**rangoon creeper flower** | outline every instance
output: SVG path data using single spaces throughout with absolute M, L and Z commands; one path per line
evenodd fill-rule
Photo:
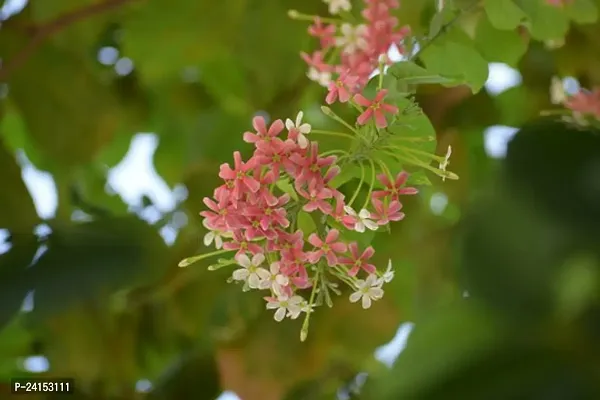
M 324 0 L 325 3 L 329 5 L 329 10 L 330 14 L 335 15 L 339 13 L 340 11 L 344 11 L 349 12 L 352 8 L 352 6 L 350 0 Z
M 376 275 L 370 274 L 365 281 L 360 279 L 356 281 L 356 287 L 357 291 L 351 294 L 349 298 L 350 302 L 355 303 L 362 299 L 362 305 L 363 309 L 367 309 L 371 307 L 372 302 L 381 299 L 385 293 L 381 287 Z
M 300 148 L 304 149 L 308 147 L 309 142 L 305 135 L 308 135 L 311 131 L 311 125 L 307 123 L 302 123 L 303 113 L 301 110 L 297 115 L 295 122 L 288 118 L 285 123 L 285 125 L 289 133 L 289 138 L 297 141 Z
M 392 261 L 393 260 L 389 259 L 386 271 L 384 273 L 379 280 L 380 284 L 387 283 L 391 282 L 393 280 L 394 276 L 394 271 L 392 265 Z
M 203 224 L 209 231 L 204 237 L 203 242 L 206 247 L 210 246 L 214 242 L 216 249 L 221 249 L 223 246 L 223 238 L 232 238 L 232 233 L 223 231 L 216 230 L 212 230 L 208 225 L 208 221 L 204 218 Z
M 304 301 L 305 301 L 302 297 L 297 295 L 290 297 L 283 295 L 276 298 L 266 298 L 268 302 L 267 301 L 266 308 L 269 309 L 276 309 L 274 316 L 274 319 L 278 322 L 282 321 L 286 317 L 286 313 L 293 319 L 297 318 L 302 311 Z
M 268 278 L 260 282 L 260 289 L 271 289 L 278 296 L 283 295 L 283 287 L 289 286 L 289 278 L 286 276 L 280 273 L 280 262 L 275 262 L 270 264 L 270 274 Z
M 235 280 L 247 282 L 248 286 L 253 289 L 257 289 L 260 287 L 261 280 L 270 279 L 270 273 L 266 269 L 258 267 L 265 261 L 265 256 L 261 253 L 260 253 L 253 256 L 252 260 L 245 254 L 240 254 L 235 258 L 239 265 L 243 267 L 234 271 L 232 276 Z
M 354 230 L 361 233 L 365 232 L 365 228 L 367 228 L 374 231 L 378 229 L 378 224 L 371 220 L 371 215 L 369 211 L 365 209 L 360 210 L 358 214 L 349 206 L 344 206 L 344 210 L 349 216 L 354 218 L 355 220 Z
M 373 100 L 369 100 L 361 94 L 354 95 L 354 101 L 360 105 L 367 108 L 357 119 L 357 123 L 364 126 L 370 119 L 374 119 L 375 123 L 378 128 L 385 128 L 388 124 L 384 112 L 393 114 L 397 114 L 399 111 L 398 107 L 384 103 L 383 100 L 388 93 L 388 89 L 382 89 L 377 94 Z
M 360 50 L 365 50 L 368 46 L 367 40 L 365 39 L 368 29 L 366 25 L 362 24 L 355 26 L 348 23 L 343 23 L 340 29 L 343 36 L 336 38 L 336 45 L 343 48 L 344 53 L 349 54 L 353 54 Z

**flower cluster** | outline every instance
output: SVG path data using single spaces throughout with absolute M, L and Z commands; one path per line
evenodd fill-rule
M 357 120 L 358 125 L 363 125 L 373 118 L 379 128 L 387 127 L 384 112 L 395 114 L 399 110 L 394 106 L 384 103 L 385 90 L 380 90 L 373 100 L 369 100 L 360 93 L 375 70 L 390 62 L 387 55 L 391 47 L 395 46 L 401 54 L 404 50 L 404 40 L 411 34 L 408 26 L 398 27 L 398 19 L 391 15 L 391 11 L 399 7 L 398 0 L 365 0 L 365 7 L 361 12 L 364 22 L 357 24 L 353 23 L 353 19 L 348 16 L 351 7 L 350 0 L 328 0 L 329 12 L 341 18 L 337 19 L 313 17 L 314 23 L 308 27 L 308 33 L 319 40 L 320 48 L 312 54 L 301 53 L 302 57 L 309 66 L 308 77 L 329 89 L 325 100 L 329 104 L 336 102 L 345 103 L 353 99 L 356 104 L 366 108 Z M 305 17 L 294 11 L 290 15 L 295 18 Z
M 253 119 L 254 132 L 244 132 L 243 140 L 254 145 L 254 154 L 245 162 L 238 151 L 233 153 L 234 163 L 221 165 L 219 175 L 225 182 L 214 190 L 213 198 L 204 198 L 208 210 L 200 213 L 209 232 L 205 237 L 205 244 L 209 245 L 214 242 L 218 250 L 235 252 L 234 262 L 240 266 L 232 275 L 233 280 L 243 282 L 245 289 L 271 290 L 267 300 L 267 308 L 276 310 L 275 319 L 279 321 L 285 317 L 296 318 L 303 312 L 308 312 L 313 306 L 297 293 L 301 290 L 313 287 L 316 282 L 309 272 L 311 268 L 318 270 L 323 282 L 335 276 L 357 290 L 350 297 L 351 302 L 361 300 L 365 308 L 383 295 L 382 284 L 391 278 L 391 265 L 386 273 L 380 274 L 370 260 L 375 251 L 371 246 L 361 250 L 357 243 L 342 240 L 340 230 L 330 226 L 336 223 L 340 229 L 365 232 L 404 218 L 400 196 L 417 194 L 417 189 L 404 186 L 409 175 L 402 171 L 395 177 L 383 173 L 377 176 L 383 189 L 371 191 L 370 200 L 373 212 L 363 208 L 357 213 L 342 193 L 329 184 L 340 172 L 336 156 L 320 154 L 318 143 L 307 139 L 313 128 L 302 120 L 304 113 L 300 112 L 295 120 L 276 120 L 269 127 L 263 117 L 258 116 Z M 297 216 L 300 210 L 312 216 L 315 221 L 325 221 L 317 232 L 304 232 L 298 226 Z M 290 181 L 295 182 L 284 190 L 279 188 Z M 362 272 L 366 279 L 357 278 Z M 329 288 L 337 287 L 330 282 Z
M 243 133 L 243 140 L 254 147 L 253 154 L 245 161 L 237 150 L 233 155 L 233 164 L 221 164 L 219 174 L 225 183 L 215 189 L 212 198 L 203 199 L 208 209 L 200 213 L 208 231 L 203 242 L 208 246 L 214 243 L 216 251 L 182 260 L 181 267 L 205 258 L 235 252 L 233 256 L 210 266 L 211 270 L 237 264 L 229 281 L 242 282 L 244 290 L 265 290 L 266 309 L 275 310 L 274 320 L 295 319 L 306 313 L 300 339 L 306 338 L 309 318 L 315 307 L 323 304 L 332 305 L 331 292 L 341 295 L 340 283 L 349 286 L 352 292 L 348 297 L 351 302 L 361 302 L 363 308 L 369 308 L 373 302 L 382 298 L 384 283 L 390 282 L 394 275 L 390 259 L 386 271 L 379 270 L 371 261 L 376 249 L 351 239 L 354 232 L 376 231 L 404 218 L 402 196 L 418 194 L 417 188 L 406 186 L 410 175 L 400 169 L 401 161 L 428 169 L 442 177 L 457 179 L 456 175 L 446 171 L 452 149 L 442 158 L 405 145 L 431 139 L 397 137 L 388 124 L 386 113 L 393 115 L 392 126 L 400 113 L 398 106 L 383 102 L 388 92 L 382 87 L 383 66 L 389 62 L 385 55 L 393 44 L 402 50 L 402 42 L 410 30 L 406 27 L 396 29 L 398 22 L 389 12 L 398 6 L 397 0 L 366 0 L 362 15 L 366 23 L 353 26 L 349 13 L 352 4 L 347 0 L 324 0 L 329 6 L 330 13 L 345 18 L 340 20 L 302 15 L 295 11 L 289 13 L 293 18 L 310 20 L 309 34 L 319 39 L 320 49 L 311 55 L 302 54 L 309 66 L 308 77 L 328 88 L 326 103 L 349 103 L 358 113 L 355 124 L 346 122 L 327 107 L 322 107 L 323 113 L 347 127 L 347 133 L 314 129 L 304 121 L 300 111 L 295 119 L 276 120 L 270 124 L 258 115 L 252 121 L 254 130 Z M 320 134 L 341 137 L 352 142 L 349 150 L 320 151 L 318 142 L 308 139 Z M 342 169 L 360 166 L 360 181 L 350 196 L 335 183 Z M 370 77 L 378 67 L 380 72 L 378 90 L 371 101 L 362 92 Z M 370 166 L 371 180 L 365 195 L 365 164 Z M 396 160 L 390 168 L 377 152 L 391 157 Z M 402 113 L 408 116 L 418 108 L 404 105 Z M 439 168 L 433 167 L 421 157 L 439 161 Z M 362 206 L 356 208 L 355 203 L 361 194 Z M 396 154 L 397 150 L 405 151 L 403 156 Z M 394 140 L 405 141 L 397 146 Z

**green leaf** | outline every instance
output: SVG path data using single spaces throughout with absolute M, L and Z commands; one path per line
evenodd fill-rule
M 567 14 L 571 19 L 577 23 L 582 24 L 590 24 L 595 23 L 598 19 L 598 9 L 596 5 L 590 0 L 576 0 L 565 5 L 565 10 Z
M 516 66 L 527 50 L 527 43 L 516 30 L 500 30 L 494 27 L 489 19 L 484 17 L 480 19 L 476 29 L 475 44 L 478 51 L 490 62 L 500 62 L 505 63 L 511 66 Z
M 301 229 L 306 237 L 317 230 L 317 227 L 314 221 L 312 215 L 304 211 L 299 211 L 297 215 L 297 228 Z
M 361 174 L 361 170 L 358 164 L 354 163 L 348 163 L 343 165 L 340 173 L 335 178 L 330 181 L 329 186 L 336 189 L 353 179 L 360 179 Z
M 567 14 L 559 7 L 553 7 L 542 1 L 520 0 L 518 4 L 522 10 L 526 13 L 529 19 L 528 25 L 532 36 L 535 39 L 545 41 L 543 40 L 561 39 L 565 37 L 569 29 L 569 19 Z
M 430 180 L 425 172 L 421 170 L 410 174 L 408 179 L 406 183 L 406 186 L 431 186 L 432 184 Z
M 45 318 L 50 315 L 61 312 L 84 299 L 92 299 L 101 294 L 111 293 L 121 289 L 126 289 L 140 284 L 149 283 L 161 276 L 168 264 L 168 253 L 166 245 L 153 227 L 132 216 L 100 219 L 91 222 L 65 226 L 53 226 L 53 234 L 50 238 L 47 251 L 31 270 L 31 284 L 36 294 L 36 306 L 33 312 L 37 318 Z
M 4 194 L 0 196 L 0 229 L 5 229 L 14 230 L 19 233 L 30 232 L 39 220 L 33 201 L 21 177 L 21 169 L 18 165 L 13 155 L 8 152 L 4 145 L 4 140 L 0 136 L 0 181 L 2 184 L 2 190 Z
M 239 32 L 238 25 L 244 17 L 247 0 L 235 0 L 227 2 L 214 2 L 203 4 L 191 1 L 181 2 L 175 8 L 170 0 L 157 0 L 152 2 L 139 4 L 136 10 L 123 22 L 123 35 L 122 40 L 124 53 L 133 60 L 145 82 L 157 82 L 179 76 L 186 67 L 199 65 L 203 62 L 227 53 Z
M 487 62 L 473 46 L 448 40 L 434 42 L 422 52 L 421 57 L 429 70 L 444 76 L 462 81 L 471 87 L 473 93 L 477 93 L 483 86 L 487 80 L 489 67 Z
M 398 80 L 407 84 L 443 84 L 441 83 L 449 84 L 453 82 L 452 80 L 434 73 L 430 72 L 411 61 L 402 61 L 395 64 L 388 69 L 388 73 L 397 78 Z
M 84 58 L 71 51 L 56 47 L 49 42 L 41 47 L 19 68 L 10 75 L 10 90 L 9 97 L 18 109 L 37 148 L 56 167 L 65 170 L 78 165 L 86 164 L 95 158 L 112 137 L 119 124 L 119 111 L 116 106 L 110 89 L 93 74 Z M 14 56 L 27 42 L 28 36 L 6 29 L 0 39 L 0 50 Z
M 515 4 L 514 0 L 485 0 L 484 7 L 486 14 L 492 26 L 501 30 L 514 30 L 526 19 L 526 15 L 521 8 Z
M 276 182 L 276 186 L 285 193 L 289 195 L 293 200 L 298 201 L 298 196 L 293 186 L 290 182 L 290 180 L 286 178 L 287 179 L 281 179 Z

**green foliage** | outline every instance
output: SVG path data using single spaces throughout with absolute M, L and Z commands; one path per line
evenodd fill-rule
M 183 268 L 176 266 L 182 258 L 203 252 L 202 198 L 213 194 L 220 163 L 230 162 L 234 149 L 247 156 L 253 147 L 241 139 L 257 110 L 268 113 L 270 120 L 293 118 L 301 109 L 314 129 L 347 130 L 319 112 L 326 90 L 309 81 L 299 51 L 311 52 L 319 41 L 306 34 L 307 22 L 286 18 L 290 6 L 308 15 L 327 15 L 327 5 L 319 0 L 303 2 L 244 0 L 208 2 L 58 0 L 30 2 L 23 12 L 2 22 L 0 38 L 0 232 L 9 236 L 0 248 L 0 393 L 4 393 L 10 377 L 35 375 L 22 369 L 23 358 L 41 353 L 50 359 L 50 376 L 75 376 L 80 390 L 73 399 L 131 399 L 216 398 L 222 390 L 232 390 L 245 399 L 329 399 L 359 372 L 369 372 L 368 384 L 356 397 L 367 399 L 534 399 L 562 393 L 564 398 L 598 398 L 599 268 L 597 134 L 543 123 L 525 127 L 510 144 L 506 161 L 487 158 L 483 131 L 490 125 L 521 126 L 549 107 L 549 77 L 571 75 L 588 88 L 600 83 L 598 0 L 576 0 L 562 7 L 552 7 L 543 0 L 453 0 L 439 13 L 431 0 L 404 1 L 394 17 L 410 26 L 421 51 L 390 66 L 382 81 L 389 102 L 403 111 L 364 150 L 378 163 L 411 173 L 407 185 L 420 187 L 418 196 L 401 196 L 405 218 L 389 230 L 352 232 L 331 221 L 342 233 L 342 239 L 377 249 L 372 262 L 383 268 L 391 258 L 396 278 L 385 286 L 385 296 L 368 311 L 348 302 L 349 291 L 332 294 L 333 308 L 321 307 L 311 317 L 309 339 L 303 344 L 297 339 L 301 321 L 274 322 L 259 293 L 243 293 L 240 286 L 226 282 L 235 266 L 218 258 L 232 258 L 234 251 Z M 156 171 L 169 187 L 184 185 L 188 196 L 150 225 L 132 213 L 154 209 L 152 192 L 135 208 L 107 189 L 107 170 L 122 161 L 135 132 L 155 132 L 159 142 L 152 161 Z M 43 221 L 23 180 L 24 155 L 37 168 L 50 173 L 59 188 L 56 217 Z M 346 161 L 332 184 L 350 199 L 364 173 L 364 183 L 352 206 L 358 210 L 365 201 L 373 172 L 369 161 Z M 400 322 L 416 322 L 406 348 L 390 372 L 372 358 L 373 350 L 391 339 Z M 491 61 L 505 63 L 520 71 L 523 83 L 494 96 L 482 91 Z M 119 76 L 112 65 L 98 64 L 98 49 L 109 46 L 133 61 L 133 72 Z M 450 167 L 461 179 L 443 181 L 434 173 L 450 144 L 453 150 Z M 318 138 L 322 150 L 354 150 L 360 144 L 336 137 Z M 307 235 L 318 230 L 314 214 L 300 211 L 295 222 Z M 279 180 L 275 190 L 298 199 L 293 180 Z M 133 393 L 136 380 L 151 379 L 154 390 L 149 394 Z M 24 297 L 34 290 L 34 310 L 21 312 Z M 379 87 L 379 76 L 374 76 L 364 94 L 372 99 Z M 352 125 L 353 114 L 336 104 L 330 107 Z M 430 204 L 446 195 L 448 204 L 434 215 Z M 168 246 L 160 235 L 177 229 L 176 241 Z M 41 221 L 52 229 L 45 237 L 33 233 Z M 359 19 L 363 1 L 353 1 L 353 16 Z M 72 219 L 74 210 L 86 212 L 86 222 Z M 375 128 L 368 124 L 360 133 L 375 134 Z M 209 273 L 209 264 L 223 267 Z

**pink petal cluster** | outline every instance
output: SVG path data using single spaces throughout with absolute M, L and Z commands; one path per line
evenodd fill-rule
M 565 103 L 565 107 L 577 113 L 584 115 L 588 115 L 600 119 L 600 88 L 597 88 L 591 91 L 583 89 L 576 94 L 568 98 Z
M 293 128 L 287 129 L 281 120 L 276 120 L 268 127 L 263 117 L 258 116 L 253 119 L 254 131 L 243 133 L 244 140 L 255 147 L 253 155 L 245 162 L 238 151 L 233 153 L 234 165 L 221 164 L 219 175 L 225 182 L 214 190 L 213 198 L 205 198 L 204 202 L 208 209 L 199 214 L 205 218 L 204 225 L 212 231 L 227 234 L 223 249 L 236 251 L 236 257 L 261 254 L 266 256 L 267 260 L 278 263 L 278 272 L 287 284 L 279 289 L 284 295 L 292 296 L 296 289 L 308 288 L 312 285 L 307 268 L 309 264 L 317 264 L 322 258 L 330 266 L 348 266 L 348 275 L 354 276 L 361 270 L 372 274 L 375 268 L 368 261 L 375 251 L 370 247 L 360 254 L 357 243 L 346 243 L 340 240 L 340 232 L 336 229 L 329 229 L 319 234 L 313 232 L 305 243 L 306 234 L 299 229 L 292 229 L 292 222 L 300 208 L 309 213 L 320 213 L 320 218 L 330 217 L 347 229 L 353 229 L 358 222 L 357 217 L 346 213 L 344 195 L 329 184 L 340 172 L 335 156 L 320 156 L 318 142 L 311 142 L 305 149 L 299 144 Z M 393 183 L 383 174 L 380 179 L 387 189 L 373 193 L 372 201 L 375 211 L 372 218 L 380 225 L 402 219 L 404 215 L 401 210 L 398 194 L 416 194 L 416 189 L 399 187 L 406 182 L 407 174 L 402 172 Z M 294 203 L 289 193 L 279 193 L 276 184 L 283 177 L 290 178 L 299 201 Z M 281 136 L 287 130 L 287 137 Z
M 383 55 L 387 59 L 387 54 L 391 47 L 395 45 L 400 53 L 404 52 L 403 40 L 411 34 L 408 26 L 398 27 L 398 19 L 391 15 L 391 11 L 399 7 L 399 2 L 395 0 L 364 0 L 365 6 L 361 13 L 364 21 L 357 25 L 349 22 L 342 24 L 340 28 L 334 25 L 323 25 L 321 18 L 316 18 L 313 25 L 309 27 L 308 32 L 312 36 L 320 40 L 320 48 L 312 56 L 305 53 L 301 54 L 311 69 L 308 74 L 311 79 L 323 77 L 315 74 L 314 70 L 336 74 L 328 84 L 328 93 L 325 101 L 330 104 L 338 101 L 342 103 L 349 101 L 352 96 L 360 92 L 369 81 L 369 77 L 378 67 Z M 340 47 L 339 56 L 327 61 L 324 55 L 334 47 Z M 375 115 L 380 127 L 385 125 L 380 117 L 381 113 Z

